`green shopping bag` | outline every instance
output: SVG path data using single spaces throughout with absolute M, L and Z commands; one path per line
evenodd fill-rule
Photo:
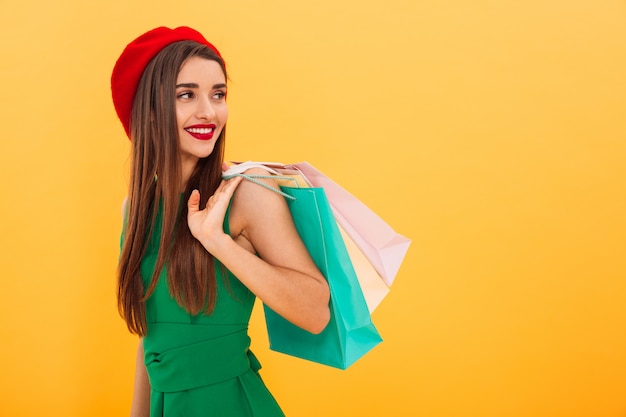
M 327 279 L 330 290 L 330 320 L 326 328 L 319 334 L 312 334 L 292 324 L 266 306 L 264 308 L 271 350 L 334 367 L 342 369 L 347 368 L 382 341 L 380 336 L 371 320 L 370 314 L 347 250 L 332 212 L 324 190 L 320 188 L 301 188 L 281 187 L 282 192 L 288 196 L 287 202 L 298 232 L 318 268 Z

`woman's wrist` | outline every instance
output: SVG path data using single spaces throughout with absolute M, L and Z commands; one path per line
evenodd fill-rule
M 215 258 L 220 259 L 222 258 L 222 254 L 232 251 L 237 244 L 234 241 L 231 236 L 225 233 L 219 234 L 211 234 L 207 236 L 201 237 L 198 239 L 205 249 L 215 257 Z

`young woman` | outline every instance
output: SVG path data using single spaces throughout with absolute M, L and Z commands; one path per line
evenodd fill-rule
M 255 297 L 295 324 L 313 333 L 321 332 L 329 320 L 329 290 L 326 282 L 310 258 L 296 231 L 283 197 L 253 183 L 221 179 L 225 141 L 227 77 L 224 61 L 217 49 L 195 30 L 185 27 L 172 29 L 159 27 L 140 36 L 126 47 L 114 67 L 111 83 L 114 106 L 132 144 L 130 180 L 118 274 L 118 307 L 130 331 L 140 336 L 131 416 L 282 416 L 282 412 L 258 374 L 260 365 L 250 350 L 247 328 Z

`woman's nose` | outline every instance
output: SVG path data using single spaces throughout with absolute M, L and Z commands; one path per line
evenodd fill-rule
M 214 117 L 215 111 L 209 98 L 204 98 L 199 100 L 198 104 L 197 113 L 197 117 L 203 119 L 210 119 Z

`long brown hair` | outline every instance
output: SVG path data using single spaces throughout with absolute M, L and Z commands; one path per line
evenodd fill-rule
M 218 138 L 213 152 L 206 158 L 201 159 L 187 182 L 184 197 L 179 196 L 182 179 L 178 133 L 175 111 L 175 90 L 176 80 L 181 67 L 191 57 L 196 56 L 215 61 L 219 63 L 227 80 L 226 69 L 223 60 L 208 47 L 193 41 L 180 41 L 165 47 L 146 67 L 137 88 L 131 116 L 131 169 L 125 229 L 118 269 L 117 299 L 119 311 L 131 332 L 143 336 L 147 331 L 145 302 L 155 289 L 159 275 L 166 264 L 170 293 L 190 314 L 209 313 L 214 309 L 216 290 L 214 259 L 192 235 L 187 224 L 187 199 L 193 189 L 198 189 L 202 195 L 201 209 L 216 189 L 221 179 L 221 165 L 224 153 L 225 127 Z M 155 269 L 147 289 L 144 287 L 140 271 L 140 265 L 155 226 L 159 202 L 162 202 L 162 230 Z

